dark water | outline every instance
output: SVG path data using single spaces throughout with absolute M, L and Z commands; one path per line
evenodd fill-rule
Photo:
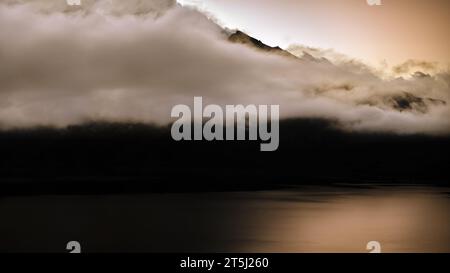
M 276 191 L 208 193 L 158 194 L 95 196 L 32 196 L 0 197 L 0 252 L 66 252 L 67 241 L 80 241 L 83 252 L 367 252 L 366 245 L 369 241 L 379 241 L 383 252 L 450 252 L 450 189 L 412 186 L 404 187 L 341 187 L 328 188 L 310 187 Z

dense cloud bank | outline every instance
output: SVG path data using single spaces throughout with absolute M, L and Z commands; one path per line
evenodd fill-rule
M 193 104 L 193 96 L 203 96 L 204 103 L 224 104 L 279 104 L 282 118 L 298 117 L 331 119 L 347 130 L 381 131 L 386 132 L 444 134 L 450 133 L 450 77 L 448 73 L 427 74 L 418 72 L 409 78 L 381 79 L 367 67 L 356 62 L 332 62 L 307 55 L 297 59 L 258 50 L 243 44 L 229 42 L 228 33 L 199 12 L 179 6 L 173 1 L 162 0 L 150 1 L 82 0 L 82 7 L 68 7 L 64 1 L 42 0 L 35 1 L 15 0 L 2 0 L 0 4 L 0 127 L 4 129 L 43 126 L 61 127 L 93 121 L 134 122 L 165 124 L 171 122 L 170 111 L 175 104 Z M 397 68 L 401 73 L 417 66 L 422 67 L 427 63 L 411 62 Z

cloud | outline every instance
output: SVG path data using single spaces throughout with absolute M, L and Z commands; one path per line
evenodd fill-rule
M 0 127 L 4 129 L 43 126 L 61 127 L 93 121 L 137 122 L 163 124 L 171 122 L 170 109 L 177 104 L 193 104 L 193 96 L 203 96 L 205 104 L 279 104 L 282 118 L 299 117 L 332 119 L 339 122 L 341 127 L 347 130 L 385 131 L 401 133 L 413 133 L 446 134 L 450 132 L 449 90 L 450 78 L 447 74 L 406 79 L 382 80 L 362 64 L 350 65 L 291 58 L 256 50 L 247 45 L 229 42 L 227 32 L 197 11 L 181 7 L 172 1 L 112 1 L 83 1 L 83 7 L 73 9 L 60 2 L 42 0 L 38 1 L 7 0 L 0 2 L 0 107 Z M 405 92 L 423 103 L 410 102 L 409 107 L 400 108 L 394 102 Z
M 411 74 L 416 72 L 417 71 L 426 72 L 430 73 L 431 72 L 436 72 L 439 68 L 438 64 L 434 62 L 429 62 L 425 61 L 413 60 L 411 59 L 403 63 L 393 67 L 393 72 L 397 74 Z
M 125 1 L 121 0 L 80 0 L 82 5 L 79 6 L 75 5 L 72 6 L 68 5 L 66 0 L 1 0 L 0 3 L 4 6 L 25 6 L 35 12 L 47 14 L 60 12 L 68 14 L 73 13 L 81 13 L 86 14 L 101 13 L 118 16 L 125 15 L 148 16 L 154 17 L 163 13 L 176 5 L 176 0 L 129 0 Z
M 321 59 L 326 59 L 334 63 L 339 64 L 345 63 L 347 62 L 351 62 L 355 61 L 344 54 L 342 54 L 337 52 L 332 49 L 323 49 L 296 44 L 295 44 L 288 46 L 287 51 L 295 55 L 295 56 L 302 57 L 306 54 L 313 56 L 314 58 Z

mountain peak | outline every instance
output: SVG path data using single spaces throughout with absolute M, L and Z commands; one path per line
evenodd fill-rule
M 325 57 L 320 59 L 316 58 L 312 55 L 304 51 L 303 52 L 303 56 L 299 57 L 277 46 L 276 47 L 272 47 L 255 38 L 254 38 L 247 34 L 239 30 L 236 31 L 229 36 L 229 41 L 235 43 L 239 43 L 267 52 L 273 53 L 292 58 L 295 58 L 299 60 L 313 62 L 327 63 L 332 64 Z
M 252 37 L 245 33 L 241 31 L 237 30 L 237 31 L 229 36 L 229 40 L 234 43 L 239 43 L 256 48 L 263 51 L 280 54 L 284 56 L 292 57 L 296 57 L 295 56 L 279 47 L 272 47 L 267 45 L 261 41 Z

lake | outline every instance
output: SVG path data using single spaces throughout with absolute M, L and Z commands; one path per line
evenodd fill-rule
M 382 252 L 450 252 L 450 189 L 441 187 L 407 186 L 340 185 L 332 187 L 300 187 L 271 191 L 191 193 L 159 193 L 124 195 L 66 195 L 6 196 L 0 197 L 0 252 L 66 252 L 67 241 L 79 241 L 83 252 L 366 252 L 366 246 L 369 241 L 379 241 Z

